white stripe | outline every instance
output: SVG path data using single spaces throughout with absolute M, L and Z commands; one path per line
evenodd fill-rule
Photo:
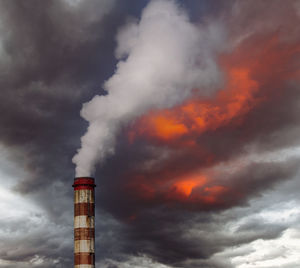
M 94 239 L 90 240 L 78 240 L 74 241 L 74 253 L 90 253 L 90 252 L 94 253 Z
M 74 219 L 74 228 L 94 228 L 94 216 L 80 215 L 82 216 L 75 216 Z
M 81 264 L 79 265 L 75 265 L 74 268 L 95 268 L 95 266 L 94 265 L 86 264 Z
M 92 190 L 82 189 L 84 190 L 78 190 L 74 191 L 74 203 L 94 203 L 94 197 L 92 193 Z

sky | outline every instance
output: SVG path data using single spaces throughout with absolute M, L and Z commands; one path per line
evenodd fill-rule
M 300 118 L 300 3 L 296 0 L 239 1 L 235 0 L 130 0 L 55 0 L 51 1 L 29 0 L 0 0 L 0 214 L 0 268 L 64 268 L 73 266 L 73 180 L 75 176 L 94 176 L 96 181 L 96 267 L 111 268 L 276 268 L 295 268 L 300 262 L 300 201 L 298 192 L 300 188 Z

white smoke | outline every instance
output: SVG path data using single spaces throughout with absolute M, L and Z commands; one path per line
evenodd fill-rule
M 81 139 L 81 148 L 72 160 L 76 165 L 76 176 L 85 176 L 90 175 L 94 172 L 95 164 L 103 159 L 114 151 L 115 140 L 116 134 L 122 126 L 151 109 L 156 108 L 169 107 L 182 101 L 190 95 L 193 89 L 200 89 L 202 93 L 206 94 L 219 83 L 220 75 L 214 57 L 217 48 L 216 44 L 220 44 L 221 32 L 217 26 L 203 27 L 197 26 L 192 23 L 183 9 L 178 6 L 173 0 L 154 0 L 143 11 L 140 21 L 136 23 L 131 22 L 122 29 L 117 36 L 118 46 L 116 50 L 116 56 L 119 60 L 115 73 L 104 85 L 104 89 L 109 93 L 105 96 L 96 96 L 89 102 L 84 104 L 80 115 L 90 123 L 86 133 Z

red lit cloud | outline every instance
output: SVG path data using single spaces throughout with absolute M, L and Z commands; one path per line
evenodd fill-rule
M 230 264 L 231 258 L 221 257 L 221 262 L 215 262 L 215 253 L 244 244 L 248 244 L 257 239 L 272 239 L 280 235 L 284 228 L 280 223 L 272 224 L 254 219 L 254 224 L 248 227 L 248 217 L 254 210 L 261 211 L 266 206 L 255 207 L 263 197 L 271 204 L 277 202 L 277 196 L 273 194 L 270 199 L 266 198 L 270 192 L 282 192 L 282 185 L 292 180 L 299 169 L 299 159 L 286 158 L 279 152 L 300 144 L 299 133 L 299 68 L 299 35 L 295 26 L 299 20 L 292 5 L 283 4 L 279 1 L 274 1 L 272 7 L 260 1 L 254 4 L 250 1 L 234 1 L 222 8 L 218 16 L 211 17 L 200 26 L 220 18 L 228 38 L 224 45 L 225 49 L 214 57 L 222 76 L 222 83 L 216 84 L 212 94 L 200 95 L 202 88 L 195 86 L 190 89 L 191 94 L 180 98 L 179 102 L 152 108 L 124 124 L 118 136 L 115 154 L 97 171 L 99 198 L 103 208 L 126 225 L 126 237 L 130 243 L 125 247 L 131 255 L 133 248 L 137 254 L 145 253 L 162 263 L 180 267 L 235 267 Z M 234 228 L 228 234 L 226 227 L 229 221 L 233 221 Z M 148 98 L 160 99 L 161 89 Z M 240 223 L 246 225 L 240 228 L 236 224 L 236 219 L 242 219 Z M 163 68 L 172 67 L 172 59 Z M 269 157 L 277 155 L 276 161 Z M 243 229 L 248 233 L 240 234 Z M 235 211 L 240 211 L 243 218 Z
M 252 133 L 244 133 L 241 129 L 247 129 L 247 125 L 251 123 L 249 114 L 254 113 L 268 104 L 274 103 L 288 90 L 284 85 L 290 80 L 299 80 L 299 72 L 296 66 L 295 58 L 299 55 L 300 49 L 299 44 L 291 42 L 283 42 L 276 33 L 271 35 L 245 39 L 230 52 L 219 56 L 219 63 L 224 73 L 224 86 L 213 97 L 198 97 L 196 89 L 194 96 L 181 104 L 168 109 L 153 110 L 136 120 L 127 131 L 129 142 L 133 145 L 137 142 L 142 141 L 156 147 L 160 146 L 169 150 L 169 156 L 159 164 L 159 168 L 129 173 L 124 189 L 138 200 L 143 200 L 147 203 L 182 205 L 194 208 L 205 209 L 230 206 L 248 197 L 247 189 L 237 189 L 233 178 L 226 181 L 219 180 L 222 174 L 206 175 L 207 169 L 211 169 L 221 161 L 218 151 L 221 148 L 213 148 L 206 143 L 207 137 L 212 139 L 219 138 L 219 133 L 228 132 L 237 137 L 240 148 L 230 143 L 218 143 L 225 151 L 225 159 L 229 160 L 233 150 L 236 149 L 241 151 L 243 146 L 250 142 L 255 134 L 255 125 L 253 125 Z M 246 183 L 251 183 L 246 179 Z
M 230 124 L 239 125 L 243 125 L 243 116 L 257 105 L 263 104 L 262 102 L 272 101 L 272 95 L 281 93 L 274 88 L 274 91 L 265 92 L 264 85 L 272 80 L 274 84 L 278 83 L 282 84 L 288 79 L 294 78 L 299 79 L 299 70 L 291 70 L 288 68 L 291 62 L 300 51 L 300 45 L 290 44 L 281 44 L 277 34 L 266 39 L 259 40 L 255 47 L 250 47 L 246 41 L 235 49 L 231 54 L 221 56 L 220 61 L 223 68 L 226 82 L 224 88 L 214 97 L 207 99 L 200 98 L 196 96 L 186 101 L 181 105 L 171 109 L 161 110 L 155 110 L 142 117 L 133 125 L 129 131 L 129 137 L 131 141 L 140 137 L 148 139 L 153 142 L 160 142 L 176 146 L 181 143 L 184 146 L 196 146 L 196 138 L 206 131 L 214 131 L 222 127 Z

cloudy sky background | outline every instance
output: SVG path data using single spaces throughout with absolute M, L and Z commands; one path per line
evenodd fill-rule
M 0 125 L 0 267 L 32 267 L 47 268 L 73 267 L 73 190 L 71 186 L 75 175 L 75 161 L 79 175 L 95 170 L 97 207 L 96 216 L 96 265 L 105 268 L 141 268 L 210 267 L 214 268 L 295 267 L 300 263 L 299 250 L 300 229 L 299 170 L 300 151 L 299 128 L 299 100 L 300 6 L 298 1 L 188 1 L 57 0 L 53 1 L 25 0 L 0 0 L 0 82 L 1 88 Z M 195 130 L 192 126 L 194 121 L 183 113 L 185 105 L 203 105 L 203 101 L 210 108 L 220 108 L 223 119 L 218 121 L 214 111 L 206 113 L 208 125 Z M 156 117 L 175 120 L 170 132 L 162 133 L 153 124 Z M 77 157 L 73 158 L 79 148 L 88 148 Z M 182 182 L 192 183 L 186 192 Z M 246 95 L 238 95 L 246 88 Z

